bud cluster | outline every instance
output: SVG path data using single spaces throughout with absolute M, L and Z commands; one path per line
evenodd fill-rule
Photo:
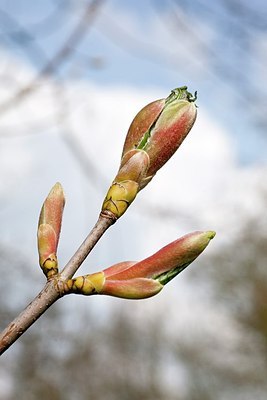
M 119 170 L 111 186 L 108 191 L 102 206 L 102 214 L 107 215 L 115 220 L 121 216 L 136 197 L 137 193 L 149 183 L 156 173 L 172 156 L 181 144 L 191 129 L 195 121 L 197 113 L 197 109 L 195 104 L 196 92 L 194 96 L 187 91 L 187 87 L 184 86 L 173 90 L 167 98 L 158 100 L 151 103 L 146 106 L 136 115 L 129 128 L 124 145 Z
M 216 234 L 212 231 L 199 231 L 191 233 L 169 244 L 151 256 L 139 262 L 129 261 L 121 262 L 99 272 L 69 279 L 75 272 L 70 273 L 64 281 L 62 273 L 58 274 L 57 250 L 65 201 L 63 190 L 58 182 L 52 189 L 44 202 L 39 219 L 38 230 L 38 240 L 39 262 L 42 269 L 47 278 L 55 278 L 61 294 L 75 293 L 84 295 L 101 294 L 130 299 L 141 299 L 153 296 L 162 290 L 164 286 L 199 256 Z M 135 198 L 138 192 L 148 184 L 162 166 L 166 163 L 179 147 L 191 129 L 196 119 L 197 109 L 195 104 L 196 96 L 187 91 L 187 87 L 183 86 L 172 91 L 167 98 L 154 101 L 143 108 L 132 121 L 125 140 L 119 170 L 108 191 L 102 206 L 99 222 L 101 219 L 113 223 L 124 213 Z M 88 253 L 80 258 L 84 260 Z M 83 250 L 84 242 L 81 247 Z

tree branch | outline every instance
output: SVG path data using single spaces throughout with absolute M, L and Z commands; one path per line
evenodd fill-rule
M 116 221 L 107 215 L 101 215 L 95 225 L 87 237 L 60 273 L 49 280 L 39 294 L 35 298 L 6 328 L 0 335 L 0 355 L 4 353 L 42 314 L 55 302 L 64 295 L 63 286 L 64 282 L 72 277 L 86 258 L 95 245 L 103 235 L 108 228 Z
M 60 274 L 61 280 L 65 281 L 71 278 L 75 273 L 91 251 L 97 242 L 102 236 L 105 232 L 115 221 L 114 219 L 110 217 L 105 215 L 105 216 L 101 214 L 97 222 L 90 233 L 70 260 L 66 265 Z

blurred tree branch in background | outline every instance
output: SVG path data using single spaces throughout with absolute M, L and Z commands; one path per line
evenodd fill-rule
M 29 95 L 36 90 L 41 79 L 51 75 L 59 69 L 62 65 L 71 55 L 71 54 L 87 32 L 94 19 L 99 7 L 100 7 L 104 0 L 93 0 L 92 2 L 88 3 L 80 20 L 77 25 L 67 38 L 66 41 L 60 49 L 49 62 L 46 63 L 41 69 L 38 76 L 29 84 L 25 87 L 18 90 L 18 92 L 13 95 L 11 99 L 9 99 L 0 106 L 0 114 L 6 111 L 11 107 L 15 107 L 17 103 L 21 101 L 24 97 Z

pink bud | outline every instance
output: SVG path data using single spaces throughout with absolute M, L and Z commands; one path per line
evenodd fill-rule
M 150 103 L 140 110 L 133 120 L 129 128 L 125 141 L 122 154 L 122 157 L 128 152 L 133 149 L 136 149 L 144 136 L 151 128 L 155 122 L 158 118 L 165 106 L 166 99 L 160 99 Z
M 122 160 L 127 157 L 127 153 L 133 149 L 138 149 L 143 150 L 148 154 L 149 158 L 150 166 L 147 171 L 146 178 L 153 177 L 158 170 L 163 166 L 176 151 L 191 129 L 196 119 L 197 111 L 195 103 L 196 98 L 189 93 L 186 86 L 173 90 L 169 96 L 165 99 L 158 100 L 145 106 L 135 117 L 128 131 L 123 149 Z M 142 189 L 150 180 L 148 179 L 141 184 Z
M 107 269 L 108 277 L 109 280 L 130 280 L 136 278 L 148 278 L 157 279 L 162 283 L 168 273 L 170 275 L 175 272 L 179 273 L 199 256 L 209 243 L 211 239 L 215 236 L 215 232 L 211 231 L 201 232 L 200 230 L 186 235 L 167 245 L 151 256 L 139 262 L 124 263 L 124 268 L 119 264 L 120 268 L 116 269 L 116 265 Z M 104 269 L 104 274 L 107 272 Z
M 136 116 L 132 122 L 128 131 L 123 149 L 121 162 L 119 170 L 107 194 L 102 207 L 102 215 L 106 213 L 115 220 L 121 216 L 135 198 L 138 192 L 147 185 L 156 173 L 169 159 L 173 155 L 187 135 L 195 122 L 197 111 L 194 102 L 197 99 L 189 93 L 186 86 L 173 90 L 169 96 L 165 99 L 161 99 L 153 102 L 144 107 Z M 125 188 L 124 193 L 113 186 L 119 184 Z M 129 182 L 135 183 L 135 186 L 129 184 Z M 123 201 L 125 206 L 121 207 Z M 118 201 L 120 206 L 117 206 Z
M 39 262 L 41 267 L 44 268 L 45 264 L 49 264 L 53 263 L 53 267 L 57 267 L 56 251 L 57 245 L 57 240 L 55 232 L 51 225 L 45 224 L 41 224 L 38 229 L 37 235 L 38 239 Z
M 138 183 L 139 184 L 142 182 L 146 175 L 150 164 L 150 160 L 148 155 L 145 151 L 141 150 L 132 150 L 125 154 L 125 156 L 122 160 L 118 173 L 114 180 L 116 182 L 121 182 L 126 180 L 130 180 Z
M 67 292 L 77 293 L 86 295 L 101 294 L 130 299 L 141 299 L 150 297 L 156 295 L 165 285 L 198 257 L 215 235 L 214 231 L 208 231 L 204 232 L 196 232 L 188 234 L 164 247 L 153 255 L 139 262 L 129 261 L 121 262 L 110 267 L 101 272 L 89 275 L 78 277 L 68 281 L 67 286 Z
M 65 200 L 63 190 L 61 185 L 57 182 L 51 190 L 43 204 L 39 218 L 38 229 L 38 241 L 39 263 L 45 274 L 45 275 L 49 277 L 57 273 L 57 259 L 56 255 L 58 244 L 61 228 L 61 224 Z
M 63 189 L 60 183 L 56 183 L 51 190 L 45 200 L 41 210 L 38 226 L 42 224 L 46 224 L 51 225 L 55 232 L 57 239 L 58 243 L 61 228 L 62 218 L 64 208 L 65 204 L 65 199 Z

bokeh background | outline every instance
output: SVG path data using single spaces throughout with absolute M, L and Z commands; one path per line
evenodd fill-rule
M 90 298 L 71 296 L 58 302 L 15 344 L 2 357 L 0 363 L 0 398 L 4 400 L 23 399 L 175 400 L 265 400 L 267 389 L 267 233 L 266 215 L 267 193 L 266 175 L 267 81 L 267 5 L 265 0 L 193 0 L 145 0 L 141 1 L 103 0 L 81 0 L 14 1 L 0 0 L 0 267 L 0 322 L 2 328 L 25 307 L 43 286 L 45 279 L 38 267 L 36 244 L 37 221 L 43 200 L 55 182 L 61 181 L 67 198 L 59 252 L 60 263 L 64 265 L 95 223 L 106 191 L 117 170 L 124 138 L 131 120 L 141 107 L 154 99 L 166 97 L 172 89 L 186 84 L 191 92 L 198 91 L 198 119 L 189 136 L 176 154 L 138 197 L 122 219 L 107 232 L 78 273 L 92 272 L 120 261 L 142 259 L 169 242 L 190 231 L 210 229 L 217 231 L 217 236 L 199 259 L 173 281 L 156 297 L 142 301 L 129 301 L 98 296 Z

